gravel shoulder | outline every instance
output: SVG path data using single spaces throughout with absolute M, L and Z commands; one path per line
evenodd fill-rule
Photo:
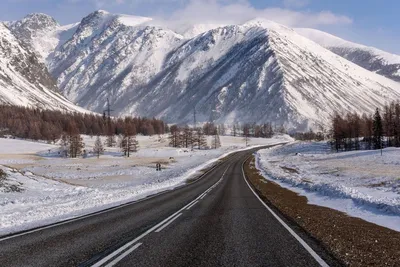
M 251 157 L 246 163 L 244 169 L 248 179 L 265 202 L 271 206 L 279 210 L 282 215 L 293 225 L 299 228 L 325 247 L 333 256 L 347 266 L 400 266 L 400 232 L 395 231 L 363 220 L 355 217 L 351 217 L 342 212 L 328 208 L 309 204 L 307 198 L 282 187 L 275 183 L 267 180 L 261 175 L 255 166 L 255 158 Z

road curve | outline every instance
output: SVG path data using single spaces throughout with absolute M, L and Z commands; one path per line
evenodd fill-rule
M 293 231 L 289 222 L 266 207 L 250 188 L 243 175 L 242 164 L 256 149 L 235 153 L 194 183 L 137 202 L 61 224 L 0 239 L 0 266 L 169 266 L 335 266 L 339 265 L 318 243 L 299 230 Z

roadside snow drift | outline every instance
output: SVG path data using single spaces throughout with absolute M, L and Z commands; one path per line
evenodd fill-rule
M 267 180 L 272 180 L 289 189 L 307 197 L 310 203 L 340 210 L 352 216 L 359 217 L 366 220 L 395 230 L 400 231 L 400 149 L 394 148 L 385 149 L 382 157 L 379 151 L 358 151 L 338 153 L 330 153 L 330 147 L 325 143 L 295 143 L 290 145 L 259 151 L 257 155 L 257 166 Z

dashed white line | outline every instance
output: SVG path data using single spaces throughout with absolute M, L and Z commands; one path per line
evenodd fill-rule
M 195 201 L 193 204 L 186 208 L 186 210 L 188 210 L 198 203 L 200 201 Z
M 128 255 L 135 250 L 141 245 L 143 244 L 141 243 L 139 243 L 137 244 L 131 248 L 126 251 L 118 257 L 111 262 L 106 265 L 106 267 L 111 267 L 118 263 L 120 261 Z
M 199 199 L 203 199 L 207 194 L 205 194 Z
M 181 213 L 180 213 L 173 218 L 158 229 L 154 232 L 158 232 L 156 233 L 160 232 L 174 221 L 183 214 Z
M 204 192 L 195 199 L 176 212 L 153 227 L 140 235 L 120 248 L 116 250 L 104 258 L 92 265 L 92 267 L 99 267 L 113 258 L 119 254 L 130 246 L 154 231 L 159 232 L 175 220 L 180 216 L 183 214 L 181 212 L 206 195 L 210 190 L 221 182 L 230 166 L 230 164 L 226 169 L 221 177 L 216 183 L 211 186 Z M 129 253 L 125 255 L 126 251 L 125 253 L 121 254 L 118 258 L 122 257 L 123 259 L 122 254 L 125 258 Z

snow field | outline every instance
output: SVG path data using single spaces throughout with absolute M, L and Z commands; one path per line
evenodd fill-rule
M 241 137 L 221 137 L 222 147 L 216 150 L 195 150 L 165 147 L 169 141 L 165 138 L 160 142 L 158 136 L 149 137 L 138 136 L 140 151 L 129 158 L 124 158 L 117 148 L 107 149 L 106 154 L 97 159 L 94 155 L 87 158 L 71 159 L 59 158 L 56 152 L 57 146 L 19 140 L 5 139 L 0 139 L 0 168 L 7 172 L 6 184 L 18 186 L 22 191 L 7 192 L 0 185 L 0 235 L 16 232 L 75 217 L 139 199 L 158 192 L 174 188 L 185 183 L 189 179 L 198 174 L 203 169 L 215 163 L 218 159 L 238 150 L 245 149 L 245 144 Z M 277 136 L 270 139 L 253 139 L 249 142 L 251 146 L 276 144 L 293 140 L 287 136 Z M 90 151 L 96 137 L 83 136 L 87 151 Z M 155 162 L 163 162 L 163 170 L 159 173 L 155 169 Z
M 382 157 L 379 151 L 357 151 L 337 153 L 331 153 L 330 148 L 326 143 L 305 143 L 301 142 L 259 151 L 257 155 L 257 166 L 267 180 L 272 180 L 289 189 L 307 197 L 310 203 L 335 209 L 346 213 L 351 216 L 358 217 L 385 227 L 400 231 L 400 149 L 394 148 L 384 149 Z

